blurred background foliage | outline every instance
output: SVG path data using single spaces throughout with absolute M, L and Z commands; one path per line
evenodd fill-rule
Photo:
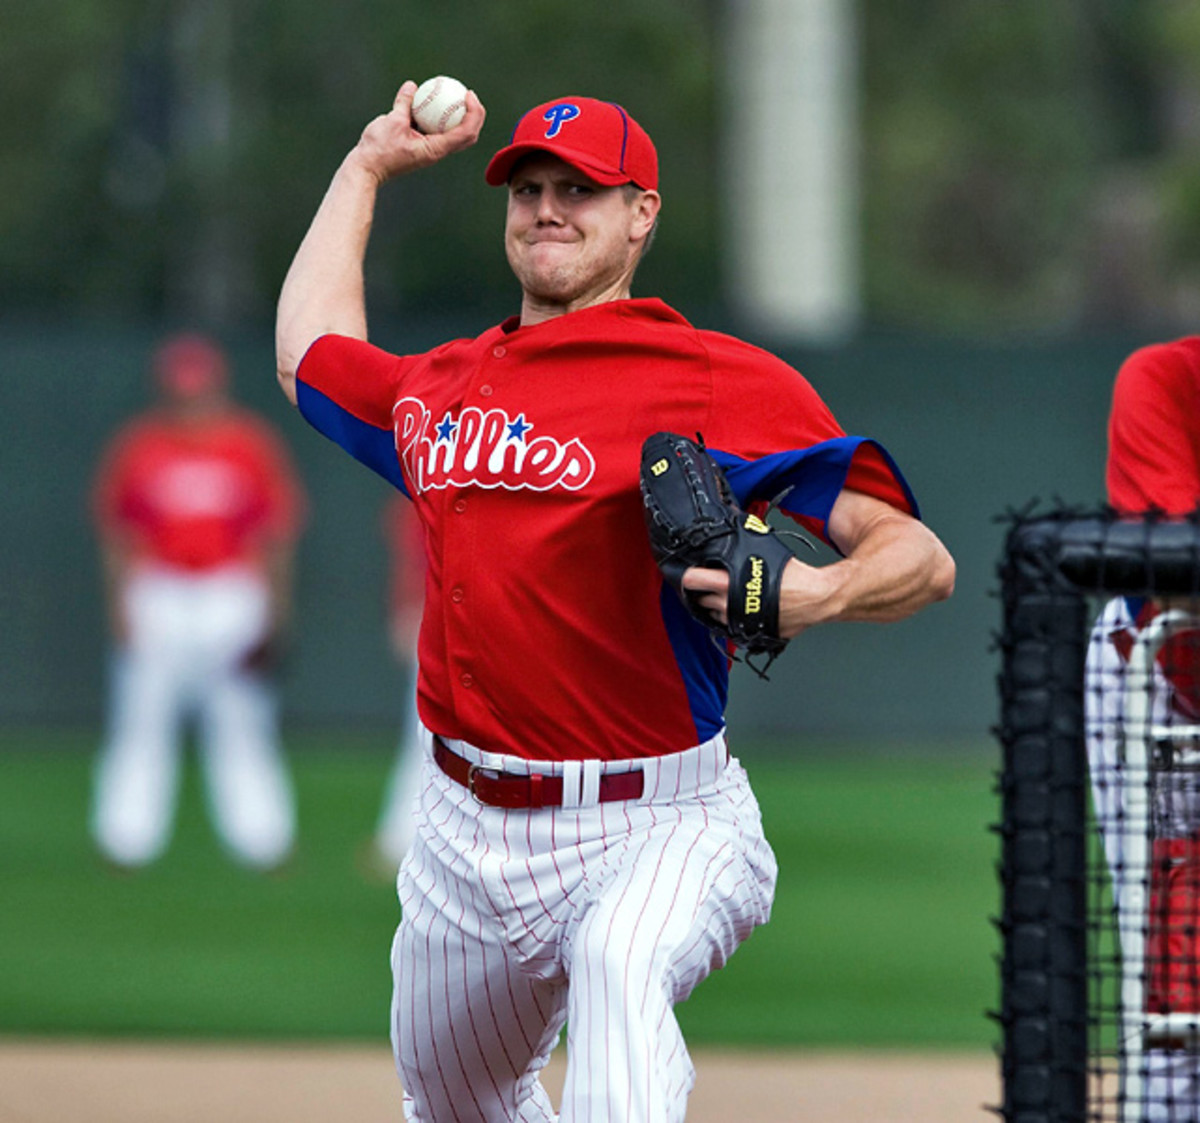
M 868 306 L 878 320 L 939 328 L 1076 329 L 1122 325 L 1167 328 L 1196 318 L 1196 239 L 1200 231 L 1196 162 L 1200 109 L 1196 86 L 1200 8 L 1173 0 L 1063 0 L 1009 4 L 924 2 L 915 4 L 866 3 L 864 135 Z
M 663 267 L 682 278 L 683 291 L 706 300 L 716 286 L 713 205 L 714 7 L 677 0 L 612 0 L 597 11 L 530 0 L 521 3 L 412 5 L 359 0 L 333 5 L 305 0 L 99 2 L 68 0 L 60 5 L 34 3 L 7 17 L 0 58 L 6 74 L 0 118 L 0 300 L 9 312 L 74 309 L 101 315 L 204 318 L 225 324 L 269 316 L 286 267 L 338 161 L 373 114 L 386 111 L 400 80 L 447 72 L 475 86 L 490 112 L 483 140 L 475 150 L 391 189 L 378 215 L 369 276 L 372 298 L 393 308 L 466 311 L 512 304 L 515 294 L 499 238 L 503 199 L 482 184 L 483 167 L 528 105 L 568 92 L 590 93 L 633 105 L 670 150 L 671 231 L 662 238 Z M 49 19 L 60 33 L 44 34 Z
M 722 305 L 721 93 L 739 78 L 725 66 L 722 49 L 738 0 L 610 0 L 598 7 L 535 0 L 407 5 L 394 0 L 244 0 L 33 0 L 6 10 L 0 52 L 0 301 L 7 314 L 208 319 L 225 326 L 268 319 L 283 272 L 336 164 L 371 115 L 386 109 L 400 79 L 452 72 L 475 86 L 490 111 L 483 142 L 474 151 L 390 191 L 379 213 L 369 281 L 372 302 L 391 313 L 508 312 L 516 299 L 499 242 L 501 199 L 481 185 L 482 166 L 528 105 L 567 92 L 621 99 L 645 123 L 663 151 L 666 221 L 640 283 L 698 319 Z M 968 333 L 1083 330 L 1094 324 L 1169 327 L 1200 319 L 1200 6 L 1181 0 L 864 0 L 859 4 L 865 297 L 868 324 Z

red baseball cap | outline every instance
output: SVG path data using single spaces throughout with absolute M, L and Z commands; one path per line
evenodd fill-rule
M 169 337 L 155 351 L 151 366 L 156 381 L 163 390 L 175 397 L 190 398 L 224 388 L 228 382 L 229 367 L 225 352 L 211 339 L 201 334 L 189 333 Z
M 519 120 L 509 144 L 494 155 L 487 167 L 485 177 L 488 184 L 498 187 L 507 183 L 515 163 L 524 156 L 536 152 L 547 152 L 560 158 L 602 185 L 613 186 L 632 183 L 645 190 L 656 190 L 658 185 L 658 163 L 656 150 L 648 134 L 619 104 L 583 97 L 566 97 L 547 102 L 529 111 Z

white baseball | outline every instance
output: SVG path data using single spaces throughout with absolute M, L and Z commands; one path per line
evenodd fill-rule
M 414 95 L 412 106 L 412 119 L 422 133 L 431 134 L 445 132 L 461 122 L 465 114 L 467 89 L 463 83 L 449 76 L 436 76 L 422 83 Z

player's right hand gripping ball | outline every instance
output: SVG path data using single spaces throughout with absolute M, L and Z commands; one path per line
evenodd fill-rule
M 767 655 L 761 668 L 745 660 L 761 677 L 788 643 L 779 635 L 779 607 L 782 572 L 793 554 L 766 522 L 740 508 L 721 469 L 701 444 L 674 433 L 658 432 L 643 442 L 640 483 L 652 553 L 665 579 L 676 589 L 690 613 L 718 636 L 745 650 L 748 656 Z M 699 604 L 699 595 L 682 587 L 683 571 L 692 566 L 724 569 L 730 577 L 726 624 Z

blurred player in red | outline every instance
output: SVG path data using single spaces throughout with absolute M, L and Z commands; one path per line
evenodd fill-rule
M 210 811 L 220 838 L 237 861 L 263 871 L 284 863 L 294 845 L 294 795 L 278 735 L 272 660 L 288 623 L 294 548 L 305 498 L 281 441 L 266 423 L 233 403 L 228 395 L 229 364 L 218 344 L 197 334 L 166 339 L 153 355 L 151 371 L 158 404 L 120 429 L 105 453 L 94 488 L 93 509 L 102 548 L 114 657 L 107 738 L 97 762 L 91 828 L 102 855 L 119 866 L 138 868 L 160 857 L 169 840 L 177 801 L 184 720 L 196 716 Z
M 1152 510 L 1169 519 L 1193 514 L 1200 502 L 1200 336 L 1139 348 L 1122 364 L 1115 381 L 1109 420 L 1106 480 L 1109 505 L 1121 516 L 1139 518 Z M 1145 968 L 1146 1010 L 1153 1014 L 1200 1012 L 1200 773 L 1154 768 L 1152 774 L 1150 815 L 1152 838 Z M 1095 626 L 1088 652 L 1086 698 L 1089 754 L 1095 800 L 1119 900 L 1142 878 L 1127 857 L 1129 823 L 1125 811 L 1131 777 L 1125 776 L 1122 751 L 1125 735 L 1129 657 L 1139 633 L 1166 607 L 1182 607 L 1147 598 L 1121 597 L 1108 602 Z M 1200 631 L 1184 629 L 1174 632 L 1157 654 L 1149 718 L 1160 725 L 1200 723 Z M 1145 1053 L 1144 1120 L 1200 1123 L 1200 1066 L 1194 1051 L 1154 1048 Z
M 420 790 L 421 754 L 420 729 L 416 700 L 418 635 L 423 611 L 426 564 L 424 534 L 411 502 L 396 494 L 384 509 L 383 528 L 390 560 L 389 591 L 389 641 L 401 672 L 403 706 L 400 739 L 370 851 L 370 871 L 392 878 L 411 845 L 415 829 L 414 806 Z

